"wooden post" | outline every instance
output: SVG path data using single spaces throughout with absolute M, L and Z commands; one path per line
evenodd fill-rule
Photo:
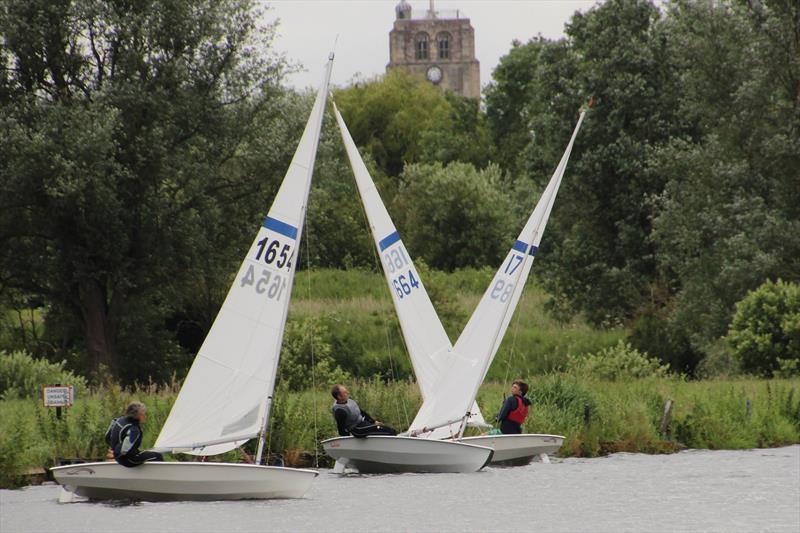
M 659 433 L 662 435 L 666 435 L 668 426 L 671 418 L 671 413 L 674 403 L 672 399 L 668 399 L 665 403 L 664 408 L 659 427 Z
M 56 416 L 57 420 L 61 420 L 62 416 L 62 408 L 59 406 L 57 406 L 56 409 Z M 61 383 L 58 383 L 54 386 L 61 386 Z
M 751 416 L 752 403 L 750 399 L 747 399 L 746 402 L 746 418 L 749 420 Z

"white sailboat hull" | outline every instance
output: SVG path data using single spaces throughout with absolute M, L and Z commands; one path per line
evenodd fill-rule
M 495 450 L 490 464 L 501 466 L 520 466 L 528 464 L 537 456 L 544 454 L 549 455 L 554 454 L 562 445 L 564 437 L 559 435 L 537 434 L 508 434 L 504 435 L 487 435 L 461 438 L 460 442 L 489 447 Z
M 72 465 L 50 468 L 56 480 L 68 491 L 85 498 L 103 500 L 192 501 L 292 498 L 302 498 L 319 472 L 311 470 L 244 464 L 187 462 L 149 462 L 134 468 L 126 468 L 114 462 L 97 462 Z
M 490 462 L 494 451 L 487 447 L 464 443 L 395 436 L 375 436 L 363 438 L 341 437 L 325 440 L 322 444 L 327 454 L 336 459 L 338 463 L 348 468 L 356 469 L 361 473 L 465 473 L 478 471 Z

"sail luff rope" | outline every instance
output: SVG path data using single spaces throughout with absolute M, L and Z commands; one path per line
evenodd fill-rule
M 390 368 L 390 373 L 393 382 L 396 382 L 393 357 L 391 347 L 391 343 L 388 324 L 385 319 L 383 322 Z M 376 245 L 370 247 L 372 250 L 372 254 L 375 266 L 378 273 L 383 277 L 383 267 L 380 261 Z M 365 226 L 370 234 L 374 234 L 370 225 L 366 212 L 366 208 L 362 202 L 358 202 L 361 206 L 361 211 Z M 407 427 L 410 423 L 405 397 L 401 395 L 400 407 L 402 407 L 402 413 L 406 422 Z M 399 337 L 407 354 L 408 349 L 401 331 Z M 401 412 L 395 401 L 396 413 L 400 419 Z M 386 294 L 381 289 L 380 294 Z M 382 300 L 385 301 L 385 296 Z
M 305 235 L 306 249 L 306 264 L 307 296 L 310 302 L 312 293 L 311 284 L 311 270 L 310 239 L 311 235 L 310 228 L 308 224 L 308 215 L 306 209 L 305 216 L 305 227 L 308 228 Z M 315 467 L 319 467 L 319 448 L 317 444 L 320 441 L 318 427 L 318 403 L 314 401 L 313 417 L 314 427 L 314 463 Z M 317 391 L 316 368 L 314 344 L 314 332 L 312 326 L 310 349 L 311 355 L 312 399 Z
M 521 319 L 522 310 L 516 316 L 513 338 L 512 336 L 512 343 L 507 363 L 506 374 L 504 383 L 507 383 L 509 378 L 511 363 L 515 353 L 516 340 L 519 328 L 519 323 Z M 562 174 L 559 178 L 559 183 L 563 176 L 566 165 L 566 161 L 563 161 L 563 155 L 561 160 L 558 165 L 556 171 Z M 520 310 L 524 295 L 524 291 L 520 296 L 517 306 Z M 548 199 L 549 204 L 554 201 L 554 191 L 551 191 L 550 197 Z M 573 135 L 568 146 L 574 142 L 575 132 Z M 588 107 L 592 107 L 592 100 L 589 101 Z M 581 115 L 585 114 L 585 110 L 581 109 Z M 579 118 L 578 126 L 580 124 L 582 118 Z M 546 215 L 549 209 L 545 209 L 545 213 Z M 534 234 L 534 235 L 538 232 L 538 228 Z M 547 186 L 544 191 L 547 192 Z M 577 133 L 577 125 L 575 131 Z M 534 244 L 532 240 L 531 245 Z

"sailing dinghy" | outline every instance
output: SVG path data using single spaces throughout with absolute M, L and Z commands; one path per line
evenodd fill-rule
M 364 202 L 373 235 L 383 236 L 376 243 L 396 306 L 399 299 L 410 311 L 399 314 L 402 328 L 417 331 L 421 334 L 406 338 L 409 351 L 414 354 L 412 364 L 424 394 L 434 385 L 432 377 L 440 375 L 440 355 L 450 350 L 450 342 L 426 293 L 423 297 L 411 288 L 420 286 L 420 278 L 383 204 L 338 110 L 334 103 L 334 110 L 342 136 L 362 197 L 373 200 Z M 357 469 L 361 473 L 417 472 L 475 472 L 489 462 L 493 453 L 491 448 L 457 442 L 404 436 L 376 436 L 363 438 L 341 437 L 326 440 L 321 443 L 327 454 L 337 460 L 337 468 Z
M 87 463 L 51 468 L 56 481 L 71 493 L 92 499 L 187 500 L 210 500 L 300 498 L 307 492 L 318 471 L 260 465 L 296 263 L 327 95 L 333 57 L 331 53 L 323 81 L 295 154 L 271 208 L 251 245 L 222 306 L 196 357 L 155 445 L 157 451 L 205 456 L 217 455 L 235 449 L 254 437 L 259 437 L 256 464 L 197 462 L 149 462 L 135 468 L 126 468 L 114 462 Z
M 411 428 L 424 428 L 429 422 L 443 416 L 436 411 L 449 412 L 461 405 L 470 405 L 474 400 L 501 343 L 520 298 L 532 267 L 535 254 L 538 249 L 569 159 L 578 132 L 585 116 L 585 110 L 582 110 L 569 142 L 559 163 L 534 210 L 504 260 L 450 353 L 449 363 L 452 367 L 444 371 L 460 373 L 463 377 L 462 388 L 458 391 L 440 388 L 441 382 L 435 385 L 443 406 L 432 402 L 422 408 Z M 452 426 L 435 430 L 432 434 L 441 438 L 443 429 L 451 432 L 451 438 L 459 438 L 463 442 L 491 446 L 495 451 L 493 463 L 511 466 L 528 464 L 537 455 L 546 456 L 556 452 L 563 442 L 564 436 L 536 434 L 485 435 L 462 438 L 464 423 L 457 428 Z
M 432 398 L 439 385 L 437 381 L 453 349 L 433 307 L 419 275 L 394 226 L 340 115 L 333 105 L 348 153 L 373 237 L 381 255 L 383 269 L 392 296 L 415 373 L 425 402 Z M 576 135 L 584 116 L 582 113 L 566 151 L 540 201 L 475 312 L 462 337 L 474 335 L 473 330 L 480 324 L 486 339 L 493 341 L 483 347 L 481 383 L 502 339 L 514 309 L 529 272 L 535 251 L 538 246 Z M 472 405 L 467 416 L 460 416 L 460 407 L 455 407 L 438 420 L 448 419 L 452 421 L 437 428 L 435 420 L 417 418 L 412 426 L 426 429 L 419 433 L 428 439 L 456 439 L 461 442 L 490 446 L 494 451 L 492 464 L 517 465 L 526 464 L 536 457 L 554 453 L 562 444 L 564 436 L 543 434 L 462 436 L 466 419 L 472 426 L 487 427 L 475 401 L 476 388 L 472 398 Z M 523 247 L 526 235 L 533 244 L 528 254 L 520 255 L 519 248 Z M 475 374 L 478 357 L 468 365 L 468 373 Z M 492 303 L 498 301 L 511 307 L 497 310 Z M 511 295 L 514 286 L 520 286 L 520 291 L 512 300 Z M 461 405 L 456 400 L 453 405 Z

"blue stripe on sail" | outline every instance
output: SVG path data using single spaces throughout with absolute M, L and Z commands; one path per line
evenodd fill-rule
M 528 244 L 523 242 L 524 241 L 517 240 L 513 246 L 512 249 L 516 251 L 522 252 L 524 253 L 528 248 Z M 535 255 L 538 249 L 538 246 L 531 246 L 530 248 L 529 255 Z
M 271 230 L 290 238 L 296 240 L 298 231 L 296 227 L 268 216 L 264 220 L 262 226 L 267 229 Z
M 395 232 L 382 239 L 379 243 L 379 248 L 381 252 L 383 251 L 400 240 L 399 232 L 395 231 Z
M 528 249 L 528 245 L 522 241 L 517 240 L 513 246 L 512 249 L 520 252 L 524 252 Z

